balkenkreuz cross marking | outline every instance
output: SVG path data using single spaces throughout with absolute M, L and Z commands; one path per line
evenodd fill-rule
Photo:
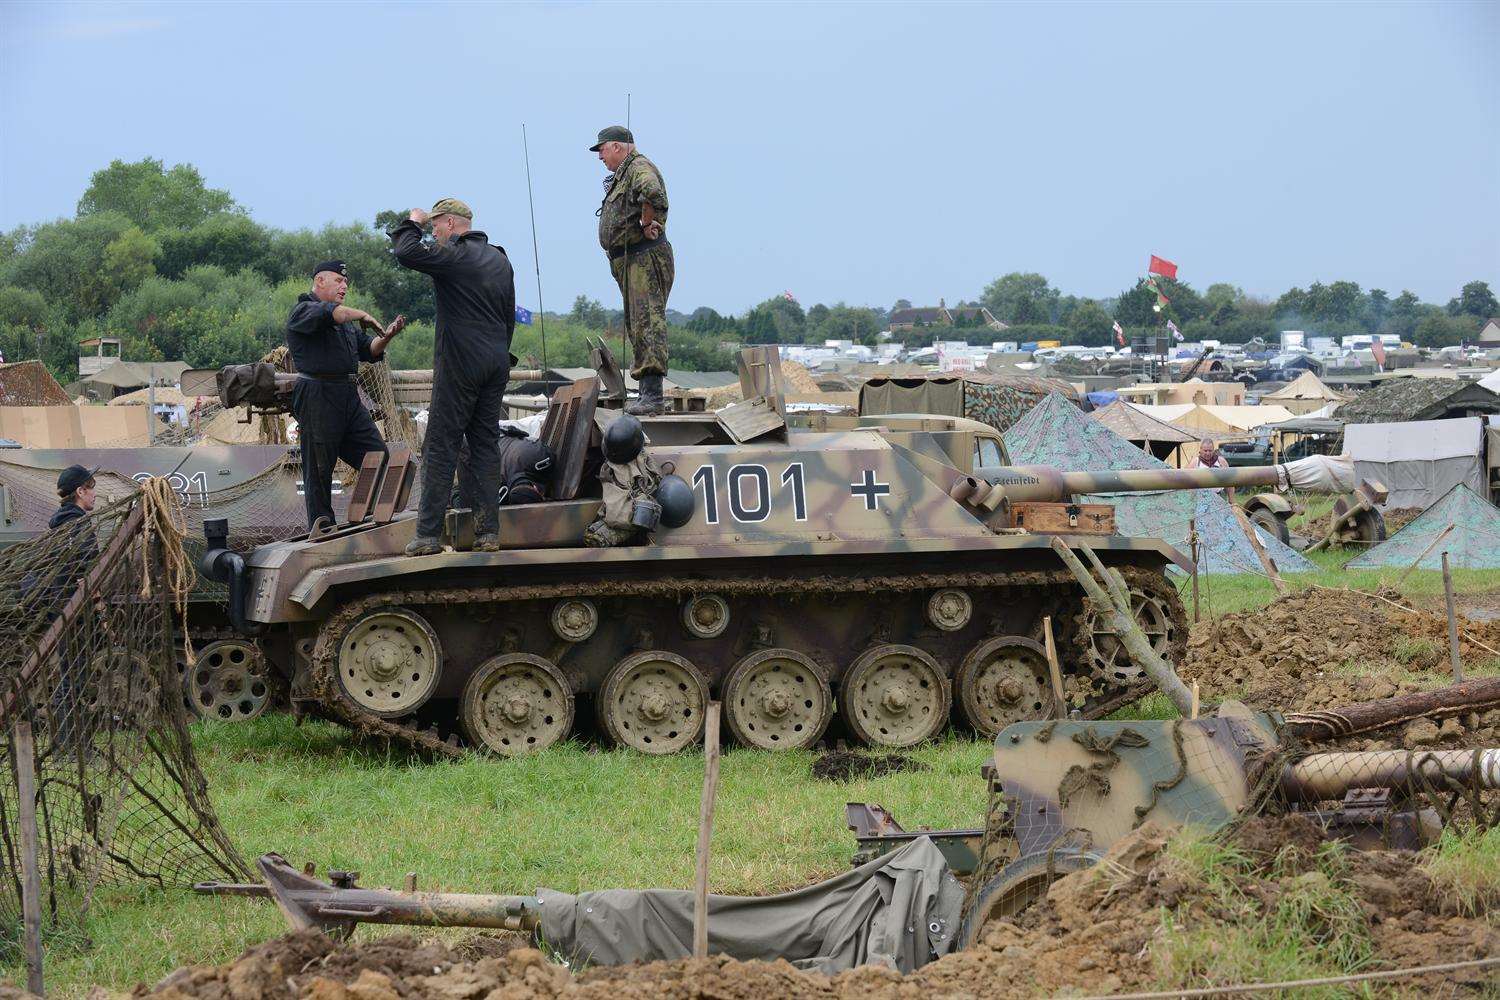
M 891 494 L 890 485 L 878 482 L 874 470 L 867 469 L 863 471 L 863 483 L 850 483 L 850 491 L 852 496 L 862 496 L 867 511 L 875 511 L 879 509 L 879 496 Z

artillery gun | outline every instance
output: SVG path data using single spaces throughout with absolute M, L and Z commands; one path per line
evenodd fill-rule
M 354 490 L 349 521 L 325 532 L 260 547 L 242 557 L 222 546 L 226 525 L 213 524 L 203 570 L 231 586 L 231 614 L 289 681 L 293 705 L 433 752 L 457 752 L 460 738 L 504 755 L 540 750 L 569 736 L 585 702 L 610 741 L 648 753 L 674 753 L 698 740 L 708 699 L 722 700 L 729 728 L 742 744 L 768 749 L 806 748 L 819 740 L 836 714 L 848 734 L 867 744 L 903 748 L 933 737 L 956 717 L 984 735 L 1055 711 L 1042 625 L 1051 620 L 1066 699 L 1099 712 L 1141 692 L 1142 669 L 1130 660 L 1104 611 L 1094 608 L 1048 546 L 1055 535 L 1091 549 L 1126 578 L 1136 615 L 1159 657 L 1175 663 L 1185 647 L 1188 620 L 1166 567 L 1193 568 L 1188 557 L 1160 540 L 1119 536 L 1109 505 L 1074 502 L 1074 495 L 1297 482 L 1305 466 L 1086 473 L 1007 465 L 1001 441 L 956 418 L 896 418 L 858 429 L 822 431 L 787 427 L 775 351 L 753 350 L 741 359 L 745 401 L 715 413 L 671 415 L 644 422 L 651 462 L 690 485 L 694 502 L 686 524 L 639 534 L 636 544 L 588 548 L 584 533 L 602 511 L 601 483 L 584 471 L 600 464 L 600 430 L 619 416 L 599 406 L 599 380 L 584 379 L 554 394 L 542 433 L 558 458 L 551 500 L 500 508 L 501 552 L 468 551 L 474 530 L 468 512 L 449 512 L 446 552 L 412 559 L 401 554 L 416 524 L 404 510 L 415 464 L 403 451 L 384 470 L 372 453 Z M 1002 466 L 977 464 L 992 446 Z

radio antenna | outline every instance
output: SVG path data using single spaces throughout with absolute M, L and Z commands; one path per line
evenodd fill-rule
M 547 352 L 545 334 L 545 317 L 542 292 L 537 234 L 529 157 L 529 145 L 527 139 L 525 123 L 522 123 L 523 145 L 523 153 L 525 160 L 530 216 L 533 240 L 534 261 L 538 296 L 538 305 L 537 316 L 541 341 L 542 359 L 542 380 L 544 392 L 547 385 Z
M 627 129 L 630 129 L 631 115 L 631 94 L 627 91 Z

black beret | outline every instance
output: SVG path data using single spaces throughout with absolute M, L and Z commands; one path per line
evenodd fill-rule
M 342 275 L 347 276 L 346 264 L 343 260 L 326 260 L 317 264 L 312 271 L 313 277 L 324 271 L 331 271 Z
M 57 489 L 60 496 L 67 496 L 73 493 L 93 480 L 98 467 L 91 470 L 81 465 L 74 464 L 64 469 L 60 474 L 57 481 Z

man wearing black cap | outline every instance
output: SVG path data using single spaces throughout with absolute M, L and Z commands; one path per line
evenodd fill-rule
M 49 521 L 49 529 L 54 530 L 82 518 L 93 510 L 96 502 L 95 477 L 96 469 L 91 470 L 81 465 L 72 465 L 62 471 L 57 479 L 57 490 L 61 504 Z M 84 531 L 84 540 L 81 545 L 79 563 L 91 563 L 98 555 L 97 540 L 92 532 Z
M 627 412 L 641 416 L 665 412 L 662 384 L 668 363 L 666 305 L 676 272 L 672 248 L 665 236 L 668 205 L 663 178 L 658 168 L 635 149 L 633 134 L 623 126 L 611 126 L 601 130 L 591 149 L 612 173 L 605 183 L 605 196 L 599 212 L 599 239 L 609 258 L 611 270 L 621 290 L 634 360 L 632 375 L 639 381 L 639 400 L 627 407 Z
M 515 320 L 514 271 L 503 248 L 489 244 L 485 233 L 471 228 L 473 213 L 467 204 L 455 198 L 443 198 L 429 211 L 416 209 L 390 233 L 397 262 L 433 278 L 436 306 L 433 392 L 422 455 L 422 486 L 416 535 L 405 551 L 412 556 L 435 554 L 442 550 L 441 537 L 461 442 L 467 441 L 470 458 L 469 481 L 477 498 L 475 550 L 498 551 L 499 423 L 512 360 L 509 351 Z M 435 243 L 423 243 L 423 225 L 430 225 Z
M 342 305 L 348 289 L 347 268 L 342 260 L 327 260 L 314 266 L 312 290 L 299 296 L 286 323 L 287 345 L 298 376 L 292 395 L 292 413 L 297 421 L 302 453 L 304 500 L 309 531 L 321 519 L 330 525 L 336 522 L 332 505 L 332 474 L 339 458 L 357 470 L 367 452 L 387 450 L 371 416 L 359 398 L 356 379 L 360 361 L 377 361 L 405 323 L 401 316 L 386 330 L 371 314 Z M 376 332 L 374 338 L 360 329 Z
M 68 546 L 57 562 L 57 572 L 44 592 L 49 610 L 46 617 L 49 622 L 58 617 L 58 611 L 99 558 L 97 537 L 90 522 L 84 520 L 96 505 L 95 470 L 73 464 L 62 471 L 56 481 L 60 505 L 49 521 L 49 529 L 57 533 L 69 533 L 71 537 Z M 50 714 L 57 744 L 71 752 L 86 742 L 92 729 L 85 706 L 78 697 L 84 689 L 84 655 L 66 642 L 63 648 L 59 679 L 50 699 Z

